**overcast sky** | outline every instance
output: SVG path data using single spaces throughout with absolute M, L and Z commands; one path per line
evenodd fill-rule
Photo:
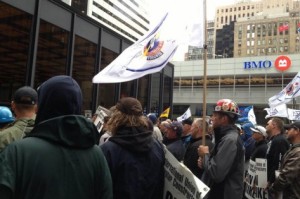
M 203 18 L 203 12 L 201 12 L 201 6 L 203 6 L 203 0 L 149 0 L 148 4 L 150 5 L 152 12 L 150 15 L 150 20 L 152 25 L 157 23 L 161 19 L 163 14 L 167 11 L 170 13 L 168 17 L 171 21 L 171 25 L 166 29 L 170 32 L 166 33 L 171 36 L 177 35 L 178 38 L 183 34 L 178 31 L 185 28 L 177 28 L 185 26 L 189 23 L 194 23 L 194 21 Z M 216 6 L 230 5 L 235 3 L 237 0 L 206 0 L 207 8 L 207 20 L 213 20 L 214 18 Z M 187 52 L 187 45 L 181 43 L 178 49 L 172 60 L 175 61 L 182 61 L 184 57 L 184 53 Z M 183 36 L 184 38 L 187 36 Z

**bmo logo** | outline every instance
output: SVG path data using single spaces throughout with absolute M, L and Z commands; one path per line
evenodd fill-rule
M 244 69 L 262 69 L 271 68 L 272 66 L 272 62 L 268 60 L 264 60 L 266 61 L 252 61 L 244 62 Z
M 276 69 L 280 71 L 284 71 L 289 69 L 291 65 L 291 61 L 289 57 L 285 56 L 278 56 L 280 57 L 276 57 L 278 58 L 276 59 L 274 64 Z

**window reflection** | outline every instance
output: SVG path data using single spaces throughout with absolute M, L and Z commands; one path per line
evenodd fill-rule
M 69 32 L 59 27 L 49 23 L 41 19 L 40 25 L 38 45 L 38 49 L 36 63 L 35 85 L 38 86 L 43 82 L 52 77 L 58 75 L 62 75 L 66 74 L 66 64 L 67 52 L 68 40 Z
M 106 108 L 109 108 L 115 105 L 115 101 L 114 101 L 116 93 L 116 85 L 118 84 L 99 84 L 99 95 L 98 104 L 96 105 L 100 105 Z M 103 69 L 113 61 L 118 55 L 118 54 L 108 49 L 103 47 L 101 51 L 102 52 L 101 56 L 101 60 L 100 69 L 101 71 Z
M 74 52 L 73 67 L 72 77 L 78 82 L 82 90 L 83 100 L 83 105 L 82 110 L 91 110 L 92 108 L 92 80 L 94 72 L 94 68 L 96 59 L 96 44 L 93 43 L 82 38 L 76 35 L 75 40 Z
M 150 110 L 146 110 L 146 109 L 148 102 L 148 92 L 150 88 L 149 83 L 149 77 L 151 76 L 147 75 L 139 79 L 138 80 L 138 94 L 137 99 L 141 102 L 142 106 L 144 109 L 144 113 L 148 113 L 149 111 Z
M 0 99 L 1 105 L 9 105 L 11 101 L 11 97 L 15 90 L 21 86 L 25 85 L 25 82 L 27 66 L 28 53 L 30 34 L 30 29 L 32 21 L 32 16 L 24 12 L 19 10 L 0 2 L 0 21 L 1 31 L 0 54 Z
M 152 85 L 150 106 L 150 112 L 155 113 L 159 114 L 158 113 L 159 107 L 159 96 L 160 80 L 160 73 L 156 73 L 152 75 L 152 79 L 151 81 Z

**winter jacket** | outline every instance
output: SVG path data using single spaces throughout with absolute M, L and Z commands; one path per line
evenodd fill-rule
M 262 140 L 260 141 L 255 143 L 255 147 L 251 155 L 251 160 L 255 161 L 256 158 L 264 158 L 262 159 L 266 158 L 267 146 L 267 142 L 266 140 Z
M 4 150 L 5 147 L 14 141 L 22 139 L 26 134 L 30 133 L 30 132 L 33 128 L 35 121 L 34 119 L 28 118 L 21 118 L 23 119 L 19 119 L 12 123 L 7 126 L 7 128 L 6 128 L 1 131 L 0 132 L 0 152 Z
M 283 198 L 286 199 L 299 199 L 300 197 L 300 144 L 296 144 L 289 149 L 284 156 L 283 159 L 280 171 L 280 175 L 278 177 L 275 181 L 271 189 L 272 190 L 279 191 L 283 191 Z
M 201 179 L 202 173 L 203 173 L 203 169 L 200 169 L 198 166 L 198 159 L 199 157 L 198 152 L 198 148 L 202 143 L 202 137 L 195 139 L 191 138 L 190 142 L 187 147 L 184 157 L 184 161 L 183 162 L 191 171 L 194 175 L 200 179 Z M 212 142 L 212 138 L 208 135 L 206 135 L 205 144 L 205 145 L 209 147 L 210 150 L 212 150 L 214 145 Z
M 112 198 L 112 190 L 110 173 L 104 156 L 100 148 L 95 145 L 96 141 L 95 136 L 96 127 L 92 123 L 82 116 L 75 116 L 69 115 L 55 118 L 42 122 L 36 126 L 28 136 L 21 140 L 11 143 L 0 155 L 0 184 L 9 188 L 14 194 L 13 198 L 32 199 L 51 199 L 49 198 L 62 199 L 70 198 L 75 199 L 83 199 L 87 198 L 92 199 L 105 199 Z
M 275 170 L 279 170 L 281 161 L 283 156 L 286 152 L 289 149 L 290 145 L 286 138 L 282 134 L 278 134 L 270 138 L 268 144 L 267 142 L 268 147 L 266 155 L 267 161 L 267 178 L 268 182 L 273 183 L 275 180 Z
M 251 123 L 245 123 L 247 124 L 243 124 L 242 127 L 244 133 L 241 135 L 241 139 L 242 139 L 245 150 L 245 160 L 247 161 L 249 160 L 252 153 L 255 147 L 255 141 L 252 137 L 252 132 L 250 128 L 250 127 L 254 128 L 253 124 Z
M 115 199 L 156 199 L 163 198 L 164 178 L 164 153 L 162 145 L 156 139 L 152 137 L 152 131 L 138 127 L 127 127 L 123 126 L 118 128 L 118 131 L 106 142 L 100 146 L 107 160 L 111 173 L 113 184 L 113 194 Z
M 179 162 L 183 160 L 184 156 L 185 150 L 184 144 L 181 138 L 169 139 L 168 140 L 165 136 L 163 142 L 165 144 L 167 148 L 171 153 Z
M 203 164 L 204 166 L 204 172 L 202 177 L 202 181 L 206 184 L 210 186 L 210 190 L 208 194 L 208 199 L 241 199 L 243 194 L 243 188 L 244 166 L 244 150 L 242 141 L 237 130 L 234 126 L 224 126 L 214 129 L 215 139 L 215 145 L 210 155 L 208 154 L 204 156 Z

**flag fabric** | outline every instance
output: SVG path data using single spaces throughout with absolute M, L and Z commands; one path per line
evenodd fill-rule
M 289 25 L 288 24 L 284 24 L 280 26 L 279 27 L 279 32 L 281 32 L 285 31 L 289 29 Z
M 239 109 L 241 117 L 240 118 L 239 116 L 238 123 L 251 122 L 254 126 L 256 123 L 256 117 L 254 113 L 254 109 L 253 106 L 240 106 Z
M 300 110 L 292 109 L 288 109 L 288 119 L 291 120 L 296 121 L 300 121 Z
M 286 104 L 281 104 L 277 106 L 272 108 L 273 107 L 269 108 L 267 108 L 263 109 L 267 112 L 267 114 L 265 118 L 268 119 L 266 118 L 277 117 L 282 117 L 286 118 L 288 117 L 288 113 L 287 109 Z
M 170 107 L 166 109 L 160 114 L 160 118 L 168 118 L 169 117 Z
M 159 23 L 143 37 L 123 51 L 117 58 L 96 75 L 93 78 L 93 83 L 117 83 L 129 81 L 133 80 L 152 73 L 158 72 L 164 68 L 164 67 L 172 57 L 176 51 L 178 45 L 175 39 L 171 39 L 161 38 L 160 35 L 161 31 L 163 28 L 162 26 L 168 15 L 166 13 Z
M 285 104 L 289 102 L 294 98 L 300 96 L 300 72 L 297 73 L 297 74 L 289 84 L 280 92 L 276 95 L 268 99 L 269 105 L 271 107 L 275 107 L 281 104 Z
M 177 117 L 177 121 L 182 122 L 184 120 L 189 119 L 187 118 L 191 117 L 191 111 L 189 107 L 185 112 L 184 114 L 179 117 Z

